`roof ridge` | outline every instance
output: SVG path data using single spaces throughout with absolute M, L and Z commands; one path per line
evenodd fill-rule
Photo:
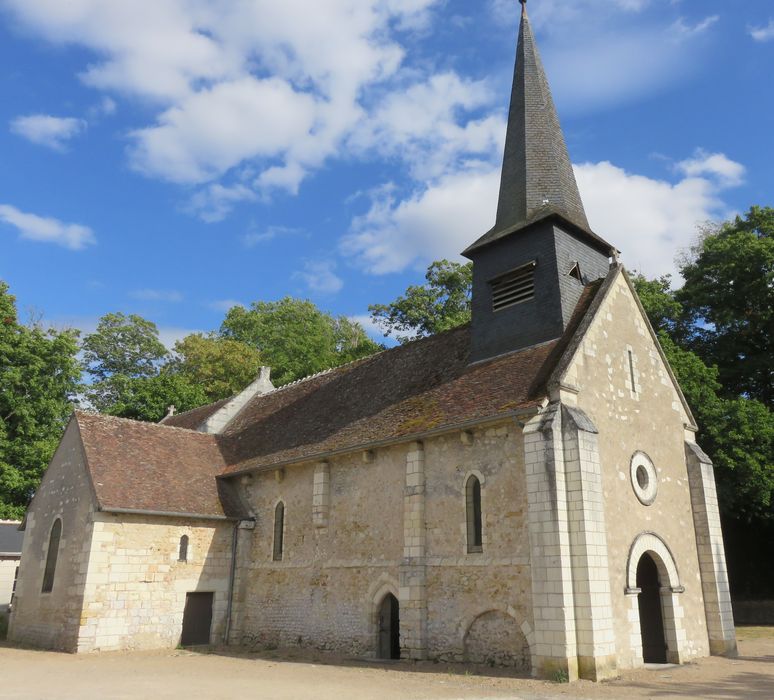
M 205 435 L 213 438 L 218 436 L 192 429 L 160 423 L 104 414 L 95 411 L 87 410 L 77 409 L 73 411 L 77 419 L 80 415 L 94 417 L 104 420 L 128 423 L 153 428 L 160 428 L 166 430 L 172 430 L 201 435 Z
M 370 355 L 352 360 L 346 363 L 325 369 L 313 374 L 306 376 L 284 385 L 277 387 L 273 390 L 260 395 L 257 398 L 273 395 L 287 388 L 294 387 L 311 380 L 361 362 L 363 362 L 384 354 L 401 350 L 408 347 L 436 338 L 441 335 L 459 330 L 470 324 L 468 322 L 452 328 L 432 334 L 411 340 L 406 343 L 383 349 Z

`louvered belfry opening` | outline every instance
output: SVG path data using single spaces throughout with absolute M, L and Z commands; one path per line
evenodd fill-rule
M 497 278 L 491 282 L 492 290 L 492 300 L 493 310 L 496 311 L 533 299 L 535 294 L 534 271 L 536 263 L 533 261 Z

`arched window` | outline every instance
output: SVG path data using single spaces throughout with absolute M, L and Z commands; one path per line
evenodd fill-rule
M 479 480 L 475 475 L 471 475 L 468 479 L 465 486 L 466 496 L 467 549 L 468 553 L 477 553 L 482 552 L 482 522 L 481 499 L 481 484 Z
M 189 538 L 186 534 L 180 537 L 179 548 L 179 555 L 178 560 L 181 562 L 188 562 L 188 552 Z
M 274 530 L 273 553 L 273 561 L 281 561 L 283 557 L 284 516 L 285 507 L 283 502 L 279 502 L 275 509 Z
M 42 589 L 42 593 L 47 593 L 52 592 L 61 536 L 62 526 L 61 520 L 57 519 L 54 523 L 51 530 L 43 580 Z

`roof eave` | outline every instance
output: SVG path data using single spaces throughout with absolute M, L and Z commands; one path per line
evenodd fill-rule
M 413 442 L 482 425 L 497 423 L 539 413 L 542 402 L 536 398 L 521 408 L 481 418 L 448 425 L 421 432 L 329 450 L 310 454 L 300 458 L 283 460 L 269 464 L 265 463 L 261 464 L 258 460 L 247 460 L 254 463 L 237 470 L 221 473 L 217 478 L 228 478 L 240 476 L 258 471 L 271 471 L 293 465 L 299 465 L 317 462 L 337 456 Z
M 498 231 L 494 227 L 465 249 L 460 255 L 472 259 L 471 254 L 505 239 L 514 234 L 523 232 L 542 222 L 553 219 L 559 221 L 572 232 L 591 243 L 595 248 L 604 254 L 611 255 L 617 249 L 590 229 L 579 225 L 558 211 L 547 211 L 540 215 Z

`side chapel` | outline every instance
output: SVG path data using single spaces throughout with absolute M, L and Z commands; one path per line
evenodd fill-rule
M 712 463 L 696 442 L 696 423 L 614 248 L 591 230 L 523 2 L 496 224 L 462 253 L 474 263 L 472 323 L 274 389 L 267 369 L 238 396 L 151 424 L 76 411 L 24 519 L 25 537 L 9 635 L 12 641 L 74 652 L 169 647 L 191 644 L 297 645 L 372 658 L 430 659 L 511 665 L 538 676 L 601 679 L 650 661 L 679 663 L 710 654 L 734 654 L 736 646 Z

